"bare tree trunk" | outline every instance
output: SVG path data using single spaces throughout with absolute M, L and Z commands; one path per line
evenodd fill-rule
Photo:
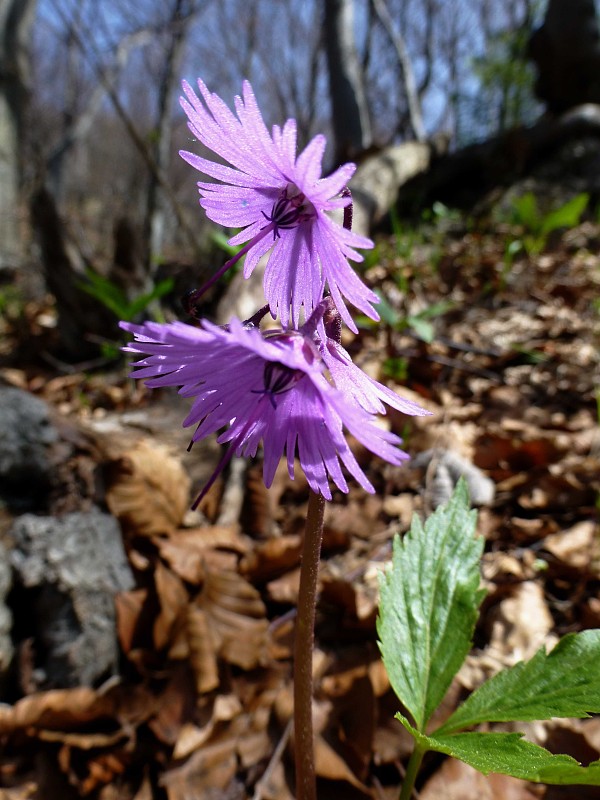
M 171 101 L 175 84 L 177 80 L 185 43 L 186 23 L 194 12 L 194 0 L 175 0 L 169 25 L 168 40 L 163 68 L 159 86 L 158 108 L 156 124 L 154 129 L 156 142 L 153 154 L 154 161 L 160 173 L 167 174 L 171 151 Z M 150 171 L 150 177 L 147 198 L 145 224 L 145 236 L 147 247 L 149 274 L 156 271 L 156 256 L 160 254 L 164 237 L 166 217 L 162 190 L 156 171 Z
M 356 155 L 370 146 L 372 141 L 371 128 L 361 67 L 355 44 L 353 0 L 325 0 L 325 44 L 328 68 L 336 153 L 335 156 L 338 163 Z
M 23 139 L 25 110 L 27 105 L 29 80 L 28 40 L 37 0 L 0 0 L 0 236 L 0 270 L 20 265 L 22 253 L 20 225 L 19 221 L 21 177 L 22 172 L 21 143 Z
M 89 27 L 81 27 L 81 30 L 73 30 L 71 35 L 89 65 L 93 70 L 106 95 L 112 104 L 117 116 L 123 124 L 129 137 L 145 163 L 149 171 L 154 174 L 162 190 L 164 196 L 169 203 L 178 225 L 189 244 L 191 250 L 195 253 L 198 249 L 198 242 L 195 230 L 188 222 L 182 207 L 163 170 L 160 169 L 145 136 L 140 133 L 122 101 L 116 88 L 112 74 L 103 62 L 98 46 Z M 68 17 L 58 5 L 55 9 L 63 24 L 68 24 Z M 145 35 L 140 31 L 140 35 Z
M 113 64 L 106 69 L 106 83 L 99 82 L 86 97 L 85 102 L 79 109 L 75 110 L 81 99 L 72 92 L 65 105 L 65 126 L 61 139 L 47 157 L 46 166 L 48 187 L 60 206 L 63 200 L 65 177 L 65 165 L 72 150 L 87 135 L 95 121 L 107 96 L 107 86 L 114 87 L 125 68 L 132 51 L 145 45 L 152 36 L 149 29 L 141 29 L 124 37 L 115 50 Z M 69 48 L 80 50 L 78 34 L 80 22 L 75 16 L 73 19 L 64 19 L 70 33 L 69 38 Z M 81 65 L 78 63 L 73 66 L 73 71 L 81 69 Z M 72 62 L 74 57 L 70 53 Z
M 31 217 L 40 245 L 42 266 L 47 287 L 55 297 L 58 320 L 58 331 L 60 339 L 60 356 L 72 361 L 96 357 L 99 351 L 98 339 L 102 338 L 108 341 L 114 341 L 118 332 L 116 316 L 83 289 L 86 265 L 80 253 L 70 240 L 67 229 L 57 210 L 54 199 L 46 188 L 42 187 L 34 193 L 31 199 Z
M 423 118 L 420 99 L 409 53 L 403 36 L 395 27 L 385 0 L 373 0 L 373 6 L 393 45 L 397 55 L 403 78 L 409 112 L 409 118 L 413 136 L 416 140 L 421 142 L 426 140 L 426 133 Z
M 543 25 L 533 33 L 529 43 L 529 52 L 538 69 L 538 78 L 535 89 L 538 97 L 545 102 L 550 113 L 559 114 L 582 103 L 600 103 L 600 33 L 594 0 L 549 0 Z

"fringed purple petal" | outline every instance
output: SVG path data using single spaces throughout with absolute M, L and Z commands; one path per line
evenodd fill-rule
M 328 216 L 329 212 L 346 206 L 351 200 L 339 196 L 355 170 L 354 164 L 344 164 L 328 177 L 321 178 L 322 162 L 326 142 L 323 136 L 314 137 L 302 152 L 296 157 L 297 133 L 295 121 L 289 120 L 281 127 L 275 125 L 270 133 L 266 127 L 250 83 L 244 83 L 241 97 L 236 97 L 234 112 L 200 80 L 198 97 L 187 83 L 183 87 L 182 106 L 188 116 L 191 130 L 198 139 L 227 163 L 222 165 L 183 150 L 182 157 L 196 169 L 221 183 L 200 182 L 201 204 L 210 220 L 226 226 L 243 229 L 231 239 L 232 243 L 247 243 L 269 226 L 276 238 L 265 279 L 265 292 L 272 311 L 280 314 L 283 324 L 299 323 L 302 308 L 307 316 L 320 300 L 327 282 L 344 321 L 353 329 L 357 330 L 346 307 L 346 300 L 373 319 L 378 318 L 372 306 L 378 299 L 354 274 L 346 260 L 359 261 L 363 258 L 355 249 L 373 247 L 370 240 L 345 229 Z M 269 250 L 264 241 L 260 246 L 249 248 L 244 275 L 249 276 L 255 267 L 258 259 Z M 294 208 L 292 201 L 300 192 L 306 208 L 297 220 L 293 218 Z
M 294 456 L 297 455 L 310 487 L 327 498 L 331 498 L 330 480 L 343 492 L 349 491 L 341 465 L 369 492 L 373 487 L 351 452 L 344 435 L 344 428 L 370 451 L 394 464 L 400 464 L 407 456 L 398 447 L 401 441 L 397 436 L 378 427 L 371 411 L 380 409 L 382 400 L 411 413 L 426 413 L 415 404 L 405 404 L 388 390 L 359 371 L 341 347 L 321 345 L 324 363 L 318 355 L 317 343 L 298 331 L 280 331 L 277 335 L 261 333 L 258 328 L 246 328 L 235 318 L 224 328 L 204 321 L 199 328 L 181 323 L 162 324 L 148 322 L 142 325 L 123 323 L 121 327 L 133 334 L 135 340 L 126 349 L 144 357 L 134 364 L 134 377 L 143 377 L 150 386 L 179 385 L 181 394 L 195 398 L 184 424 L 197 426 L 191 439 L 195 441 L 218 433 L 218 441 L 229 444 L 238 455 L 253 456 L 262 442 L 264 450 L 264 480 L 270 486 L 281 457 L 286 453 L 290 476 L 294 471 Z M 289 384 L 276 386 L 267 377 L 267 363 L 275 364 L 289 379 Z M 322 372 L 328 366 L 336 387 L 328 382 Z M 319 325 L 311 327 L 313 337 Z

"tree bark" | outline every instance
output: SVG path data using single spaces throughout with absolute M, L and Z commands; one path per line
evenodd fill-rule
M 371 145 L 372 134 L 361 67 L 355 44 L 353 0 L 325 0 L 325 41 L 333 119 L 332 119 L 335 144 L 335 158 L 337 163 L 353 158 Z
M 388 8 L 384 0 L 373 0 L 373 6 L 395 49 L 403 78 L 408 107 L 410 124 L 413 137 L 420 142 L 424 142 L 427 137 L 423 117 L 420 98 L 412 66 L 411 60 L 405 40 L 401 33 L 395 28 L 394 23 Z
M 19 266 L 22 254 L 20 223 L 22 160 L 22 145 L 25 123 L 25 114 L 29 91 L 29 71 L 28 42 L 37 0 L 0 0 L 0 270 Z
M 155 139 L 153 158 L 159 172 L 167 174 L 171 152 L 171 103 L 174 87 L 178 80 L 178 75 L 185 44 L 186 23 L 190 20 L 194 12 L 194 0 L 175 0 L 169 24 L 168 41 L 159 87 L 158 108 L 156 122 L 154 127 Z M 161 185 L 156 171 L 150 171 L 145 220 L 145 238 L 148 250 L 147 255 L 149 274 L 155 274 L 157 263 L 156 257 L 160 254 L 164 237 L 166 212 Z
M 98 301 L 83 290 L 86 265 L 80 253 L 70 242 L 66 228 L 57 210 L 54 199 L 46 188 L 42 187 L 31 197 L 31 216 L 40 246 L 44 276 L 48 289 L 55 296 L 58 322 L 60 357 L 72 362 L 97 357 L 100 350 L 99 340 L 114 341 L 118 334 L 117 320 L 114 314 Z
M 533 33 L 529 43 L 529 54 L 539 70 L 535 90 L 538 98 L 544 102 L 551 114 L 560 114 L 583 103 L 600 103 L 600 33 L 594 0 L 549 0 L 543 25 Z

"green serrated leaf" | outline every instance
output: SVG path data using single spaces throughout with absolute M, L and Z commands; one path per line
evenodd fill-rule
M 466 484 L 461 480 L 448 504 L 440 508 L 423 525 L 416 516 L 410 530 L 402 540 L 396 535 L 394 542 L 392 568 L 381 577 L 380 612 L 377 625 L 383 661 L 395 693 L 412 716 L 418 729 L 423 730 L 427 721 L 442 699 L 469 651 L 479 605 L 485 593 L 479 589 L 480 578 L 479 563 L 484 540 L 474 538 L 476 513 L 470 510 Z
M 592 713 L 600 713 L 600 630 L 588 630 L 577 634 L 570 634 L 564 637 L 548 655 L 543 647 L 527 662 L 520 662 L 511 668 L 501 671 L 474 691 L 435 734 L 440 735 L 463 729 L 485 721 L 515 721 L 542 720 L 554 717 L 585 717 Z
M 487 733 L 471 732 L 444 736 L 419 737 L 421 746 L 458 758 L 484 774 L 494 772 L 508 775 L 525 780 L 551 784 L 563 784 L 600 785 L 600 761 L 596 761 L 584 768 L 576 760 L 567 755 L 551 753 L 545 749 L 526 740 L 518 733 Z
M 414 738 L 417 746 L 423 752 L 433 750 L 461 760 L 484 774 L 500 773 L 530 781 L 555 784 L 567 784 L 600 785 L 600 760 L 593 762 L 585 767 L 568 755 L 551 753 L 547 750 L 524 739 L 522 733 L 484 732 L 473 732 L 444 735 L 434 734 L 430 736 L 424 735 L 410 725 L 407 719 L 398 713 L 396 717 Z

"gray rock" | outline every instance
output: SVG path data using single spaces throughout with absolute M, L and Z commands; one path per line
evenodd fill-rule
M 495 494 L 495 483 L 477 467 L 454 451 L 437 448 L 419 453 L 411 462 L 411 467 L 426 469 L 431 496 L 430 500 L 431 506 L 435 508 L 448 502 L 456 485 L 461 477 L 466 480 L 472 505 L 477 506 L 487 506 L 492 504 Z
M 350 183 L 354 208 L 353 230 L 361 235 L 368 236 L 373 225 L 377 224 L 395 203 L 401 186 L 416 175 L 427 170 L 431 161 L 432 149 L 430 144 L 419 142 L 408 142 L 397 145 L 392 145 L 369 157 L 359 166 Z
M 131 588 L 134 582 L 124 551 L 119 526 L 114 517 L 95 509 L 89 512 L 72 513 L 60 518 L 23 515 L 16 520 L 10 534 L 15 544 L 10 560 L 29 604 L 28 612 L 33 618 L 34 650 L 44 656 L 40 668 L 40 683 L 44 688 L 91 685 L 116 671 L 118 656 L 115 625 L 114 595 L 118 592 Z
M 14 651 L 11 638 L 12 615 L 5 602 L 6 598 L 11 587 L 11 572 L 6 549 L 0 541 L 0 679 L 4 676 L 11 662 Z
M 51 423 L 48 405 L 40 399 L 21 389 L 10 387 L 0 387 L 0 484 L 7 485 L 27 484 L 35 490 L 36 484 L 49 482 L 50 464 L 47 453 L 48 446 L 57 441 L 59 435 Z

